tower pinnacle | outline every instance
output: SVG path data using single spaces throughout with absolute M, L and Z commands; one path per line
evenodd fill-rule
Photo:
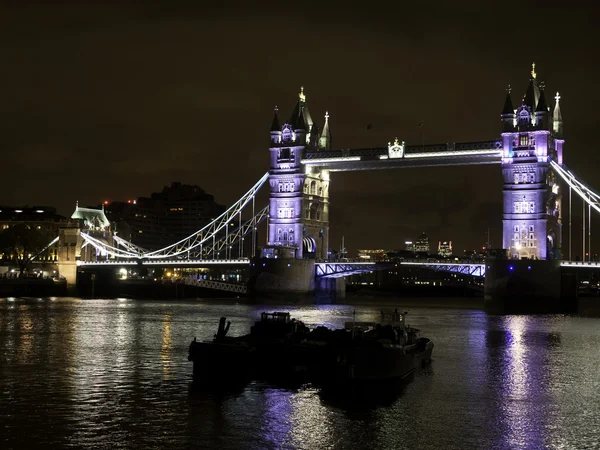
M 553 115 L 553 130 L 557 136 L 562 138 L 563 128 L 563 124 L 562 113 L 561 113 L 559 101 L 561 97 L 557 91 L 555 98 L 556 102 L 554 106 Z
M 331 147 L 331 136 L 328 119 L 329 119 L 329 115 L 326 111 L 325 117 L 325 121 L 321 135 L 319 141 L 319 148 L 323 150 L 329 150 Z
M 270 131 L 273 132 L 280 132 L 281 130 L 280 121 L 279 123 L 278 114 L 278 108 L 276 105 L 274 108 L 274 115 Z
M 537 75 L 535 71 L 535 62 L 532 63 L 532 68 L 531 73 L 532 79 L 536 79 Z
M 301 102 L 305 102 L 306 100 L 306 98 L 304 92 L 304 88 L 305 87 L 301 86 L 299 95 L 299 99 Z
M 507 94 L 506 95 L 505 103 L 502 111 L 502 115 L 509 115 L 513 116 L 514 114 L 514 110 L 510 94 L 511 90 L 511 88 L 509 84 L 506 90 Z

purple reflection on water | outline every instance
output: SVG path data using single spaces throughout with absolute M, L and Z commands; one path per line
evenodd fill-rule
M 499 419 L 502 425 L 501 442 L 497 443 L 499 448 L 539 449 L 548 447 L 543 435 L 545 427 L 552 426 L 546 413 L 549 399 L 548 382 L 551 373 L 548 365 L 548 333 L 537 329 L 535 318 L 524 316 L 509 316 L 499 319 L 503 324 L 504 338 L 496 341 L 499 346 L 497 374 L 500 378 L 499 403 Z
M 263 393 L 264 395 L 264 410 L 262 413 L 262 422 L 260 429 L 264 441 L 273 443 L 275 447 L 281 446 L 282 444 L 290 441 L 291 430 L 293 426 L 292 415 L 293 411 L 292 398 L 292 392 L 286 390 L 271 388 L 266 388 Z

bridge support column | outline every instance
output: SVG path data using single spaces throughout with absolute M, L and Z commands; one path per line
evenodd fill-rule
M 560 261 L 552 260 L 491 260 L 486 263 L 486 273 L 484 289 L 484 307 L 486 312 L 493 314 L 525 314 L 558 313 L 563 312 L 567 309 L 561 299 L 561 274 Z
M 60 276 L 66 278 L 67 290 L 68 295 L 74 295 L 76 290 L 77 282 L 77 262 L 81 249 L 81 238 L 79 235 L 79 228 L 61 228 L 59 231 L 59 240 L 57 244 L 58 248 L 58 271 Z
M 251 279 L 249 285 L 249 292 L 258 295 L 312 294 L 315 290 L 315 260 L 289 259 L 263 258 L 257 258 L 251 262 Z
M 346 277 L 340 277 L 338 278 L 320 278 L 316 280 L 316 292 L 326 294 L 331 297 L 335 297 L 337 299 L 344 299 L 346 296 Z

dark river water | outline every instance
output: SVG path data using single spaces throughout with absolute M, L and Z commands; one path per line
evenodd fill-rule
M 230 335 L 246 334 L 262 310 L 287 310 L 309 325 L 342 326 L 356 309 L 356 320 L 376 320 L 382 307 L 375 304 L 351 305 L 268 306 L 237 304 L 233 301 L 165 301 L 50 299 L 0 299 L 0 449 L 57 448 L 114 449 L 118 448 L 349 449 L 567 449 L 600 448 L 600 319 L 559 316 L 489 316 L 477 310 L 408 307 L 408 321 L 435 342 L 432 366 L 416 374 L 409 382 L 385 395 L 364 393 L 332 398 L 309 385 L 283 387 L 255 381 L 235 389 L 193 389 L 191 382 L 192 365 L 186 359 L 191 338 L 208 339 L 215 333 L 220 315 L 232 320 Z

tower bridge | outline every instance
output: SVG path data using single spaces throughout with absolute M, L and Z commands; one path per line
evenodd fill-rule
M 332 147 L 329 113 L 325 113 L 322 128 L 312 119 L 302 87 L 290 118 L 282 123 L 276 107 L 270 129 L 269 169 L 250 190 L 213 222 L 190 236 L 162 249 L 146 251 L 116 236 L 107 236 L 102 220 L 89 220 L 88 229 L 60 234 L 59 264 L 91 268 L 110 265 L 162 265 L 188 267 L 214 264 L 249 265 L 254 271 L 255 289 L 265 292 L 312 292 L 324 279 L 329 280 L 328 289 L 343 290 L 343 276 L 362 269 L 326 261 L 329 242 L 329 215 L 331 174 L 336 172 L 366 170 L 466 165 L 499 164 L 503 177 L 503 246 L 510 260 L 556 261 L 546 267 L 561 267 L 563 221 L 561 180 L 568 187 L 570 200 L 574 192 L 588 207 L 588 222 L 593 210 L 600 212 L 600 197 L 563 164 L 563 123 L 558 92 L 552 99 L 546 96 L 544 84 L 539 81 L 534 66 L 522 101 L 514 107 L 509 87 L 500 117 L 502 129 L 500 136 L 489 141 L 430 145 L 409 145 L 397 138 L 380 147 L 361 149 L 336 149 Z M 436 270 L 465 270 L 474 276 L 483 276 L 490 268 L 482 265 L 438 264 Z M 255 253 L 257 228 L 262 222 L 267 222 L 267 243 L 259 255 Z M 269 204 L 261 208 L 255 202 L 257 192 L 265 185 L 269 188 Z M 571 244 L 571 220 L 569 211 L 569 244 Z M 570 246 L 566 263 L 572 260 Z M 592 236 L 588 228 L 587 246 Z M 584 255 L 586 245 L 584 229 Z

